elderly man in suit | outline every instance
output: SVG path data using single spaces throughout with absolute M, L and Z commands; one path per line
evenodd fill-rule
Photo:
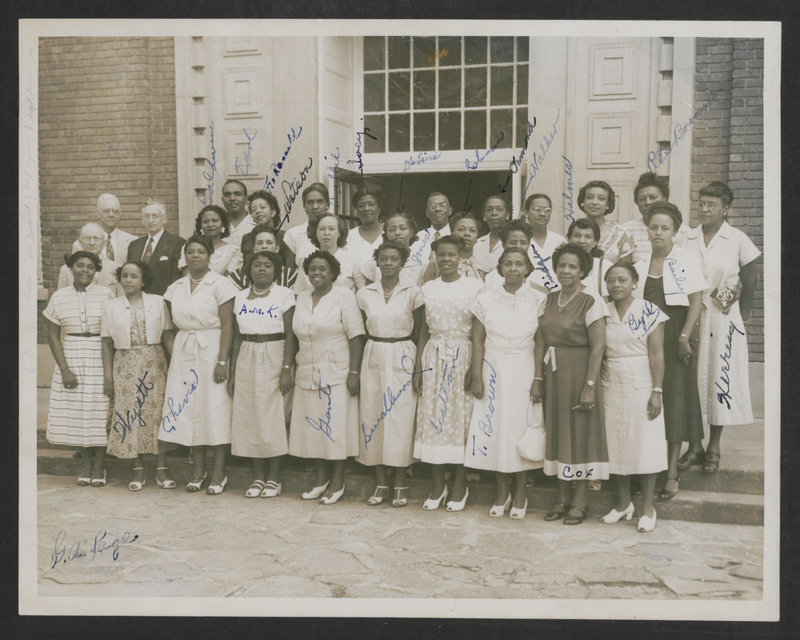
M 164 228 L 166 221 L 166 210 L 165 205 L 153 199 L 148 199 L 142 211 L 142 221 L 148 234 L 130 243 L 127 254 L 127 260 L 140 260 L 149 266 L 153 279 L 147 293 L 163 295 L 168 287 L 181 276 L 178 265 L 185 240 L 168 232 Z
M 77 250 L 87 251 L 101 257 L 101 270 L 95 274 L 93 283 L 111 289 L 118 296 L 125 294 L 116 278 L 116 270 L 120 265 L 109 258 L 103 258 L 101 251 L 106 242 L 106 234 L 102 226 L 98 223 L 90 222 L 82 227 Z M 60 269 L 57 287 L 59 289 L 72 285 L 74 280 L 72 272 L 65 264 Z
M 121 217 L 121 210 L 119 200 L 112 194 L 104 193 L 97 198 L 96 211 L 99 223 L 103 232 L 103 243 L 101 251 L 98 255 L 104 260 L 109 259 L 118 263 L 124 262 L 130 243 L 137 238 L 117 227 Z M 73 242 L 72 253 L 82 249 L 80 239 Z

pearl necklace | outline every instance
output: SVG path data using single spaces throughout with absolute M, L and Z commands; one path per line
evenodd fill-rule
M 563 290 L 559 292 L 557 303 L 560 308 L 562 308 L 569 304 L 571 301 L 575 296 L 580 289 L 580 285 L 571 296 L 567 302 L 562 304 L 561 300 L 562 298 Z
M 258 296 L 262 296 L 268 293 L 271 289 L 274 283 L 271 283 L 266 289 L 262 290 L 257 289 L 255 285 L 252 286 L 251 289 L 254 294 Z
M 397 284 L 395 284 L 395 285 L 392 289 L 388 291 L 384 290 L 383 294 L 385 299 L 388 300 L 391 296 L 396 288 L 397 288 Z
M 199 284 L 200 283 L 208 272 L 207 271 L 205 275 L 204 273 L 200 278 L 196 280 L 190 275 L 190 279 L 192 283 L 197 284 Z

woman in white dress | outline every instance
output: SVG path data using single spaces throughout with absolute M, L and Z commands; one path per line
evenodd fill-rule
M 459 253 L 464 247 L 463 239 L 450 235 L 433 242 L 432 247 L 442 274 L 439 278 L 422 286 L 425 303 L 425 320 L 422 324 L 417 352 L 417 360 L 413 385 L 420 396 L 417 411 L 417 429 L 415 437 L 414 458 L 432 465 L 433 484 L 431 494 L 423 505 L 423 509 L 436 510 L 447 498 L 449 491 L 445 483 L 445 464 L 456 465 L 451 499 L 447 504 L 448 511 L 463 511 L 468 495 L 464 458 L 467 434 L 472 411 L 473 397 L 468 391 L 471 386 L 472 316 L 468 310 L 483 287 L 482 281 L 462 276 L 458 271 Z
M 483 219 L 489 229 L 489 233 L 479 238 L 474 247 L 474 259 L 476 268 L 485 274 L 497 267 L 497 262 L 503 251 L 502 241 L 499 234 L 502 229 L 511 218 L 512 212 L 511 203 L 503 195 L 493 195 L 486 199 L 483 206 Z M 454 235 L 456 229 L 452 226 Z
M 216 273 L 225 276 L 239 268 L 242 264 L 242 256 L 239 246 L 225 241 L 230 235 L 230 224 L 225 210 L 221 207 L 214 205 L 204 206 L 197 217 L 195 223 L 195 231 L 196 235 L 209 238 L 213 246 L 214 251 L 209 262 L 210 269 Z M 188 273 L 187 263 L 184 246 L 178 266 L 184 276 Z
M 605 276 L 612 263 L 601 256 L 602 252 L 597 245 L 600 237 L 600 230 L 597 223 L 587 218 L 582 218 L 570 223 L 567 235 L 568 242 L 581 246 L 593 259 L 593 266 L 591 272 L 581 281 L 584 285 L 597 293 L 606 300 L 608 296 L 605 281 Z
M 357 256 L 349 251 L 348 243 L 348 230 L 346 220 L 329 212 L 322 216 L 308 222 L 307 236 L 317 249 L 328 252 L 336 259 L 340 266 L 340 273 L 335 282 L 335 286 L 345 287 L 355 292 L 353 273 Z M 310 291 L 314 288 L 305 272 L 301 270 L 298 275 L 294 290 L 297 295 L 303 292 Z
M 619 263 L 608 270 L 606 277 L 610 298 L 606 330 L 606 347 L 601 376 L 610 473 L 615 475 L 618 500 L 613 510 L 600 520 L 606 524 L 612 524 L 623 518 L 630 520 L 634 511 L 630 490 L 630 475 L 639 475 L 643 501 L 638 531 L 652 531 L 657 521 L 653 501 L 657 475 L 667 468 L 667 445 L 662 407 L 662 387 L 664 372 L 664 324 L 669 318 L 653 303 L 631 296 L 640 279 L 636 270 L 630 263 Z
M 79 486 L 103 486 L 107 483 L 104 463 L 107 441 L 107 427 L 110 410 L 109 398 L 104 393 L 104 382 L 101 340 L 101 319 L 105 303 L 114 298 L 114 293 L 108 288 L 93 284 L 94 275 L 103 268 L 98 255 L 85 251 L 78 251 L 67 257 L 66 262 L 73 276 L 73 285 L 54 291 L 43 314 L 47 321 L 47 335 L 50 349 L 56 364 L 52 381 L 46 435 L 48 442 L 59 445 L 78 446 L 83 467 L 77 482 Z
M 206 446 L 212 446 L 214 453 L 214 466 L 207 490 L 208 496 L 222 493 L 227 482 L 225 471 L 226 445 L 230 444 L 230 434 L 232 403 L 225 384 L 229 371 L 228 363 L 233 335 L 233 306 L 236 289 L 228 279 L 209 269 L 209 262 L 214 250 L 210 239 L 204 236 L 193 236 L 186 242 L 185 251 L 189 273 L 171 285 L 164 294 L 172 320 L 178 332 L 173 341 L 168 338 L 165 345 L 171 357 L 159 440 L 193 447 L 194 473 L 186 488 L 187 492 L 199 492 L 206 478 Z
M 534 358 L 534 340 L 538 327 L 538 318 L 546 301 L 546 295 L 535 290 L 524 282 L 533 270 L 525 247 L 504 249 L 497 268 L 505 280 L 503 288 L 483 291 L 469 309 L 474 316 L 472 344 L 472 394 L 475 398 L 468 437 L 464 463 L 466 467 L 497 472 L 497 497 L 489 512 L 491 517 L 501 517 L 511 508 L 511 517 L 516 519 L 525 517 L 528 502 L 525 493 L 528 470 L 543 467 L 543 462 L 532 462 L 521 457 L 515 447 L 527 429 L 527 416 L 535 373 Z M 514 475 L 516 484 L 513 500 L 509 486 L 509 473 Z
M 463 239 L 465 243 L 459 257 L 459 273 L 466 277 L 476 279 L 483 282 L 486 272 L 478 269 L 478 263 L 473 250 L 478 240 L 479 226 L 478 220 L 470 212 L 453 216 L 451 223 L 452 235 Z M 441 273 L 433 253 L 431 258 L 420 277 L 419 286 L 440 277 Z
M 693 463 L 702 462 L 704 473 L 715 473 L 719 466 L 721 433 L 725 425 L 746 425 L 754 422 L 750 394 L 748 349 L 745 322 L 749 316 L 758 279 L 756 260 L 762 254 L 745 233 L 729 225 L 725 219 L 734 197 L 726 183 L 713 182 L 699 191 L 700 226 L 691 230 L 686 246 L 701 262 L 704 276 L 711 289 L 703 294 L 703 308 L 700 319 L 698 354 L 698 381 L 703 419 L 710 427 L 709 441 L 704 453 L 701 440 L 693 440 L 678 466 L 685 469 Z
M 405 212 L 391 214 L 384 223 L 384 233 L 382 237 L 383 242 L 390 241 L 399 243 L 410 252 L 410 248 L 418 239 L 416 222 L 413 216 Z M 357 288 L 360 289 L 380 279 L 380 273 L 373 255 L 369 255 L 361 259 L 354 269 L 354 278 Z M 417 285 L 423 268 L 422 264 L 409 258 L 403 266 L 399 276 L 401 284 L 408 285 Z
M 356 460 L 362 464 L 375 467 L 377 485 L 373 496 L 369 498 L 368 505 L 375 506 L 382 503 L 389 495 L 387 467 L 395 467 L 393 507 L 401 507 L 407 504 L 408 488 L 405 484 L 406 468 L 413 462 L 414 430 L 417 396 L 412 384 L 416 354 L 416 344 L 423 319 L 424 303 L 422 291 L 415 285 L 401 283 L 399 278 L 403 265 L 408 260 L 409 250 L 399 243 L 387 241 L 374 251 L 381 274 L 381 281 L 369 285 L 358 292 L 357 301 L 364 317 L 367 330 L 367 341 L 362 362 L 360 400 L 361 440 L 360 452 Z
M 353 195 L 351 202 L 360 221 L 360 225 L 349 230 L 347 237 L 347 249 L 352 255 L 354 264 L 358 265 L 371 258 L 373 253 L 383 241 L 384 225 L 382 219 L 382 212 L 384 201 L 384 197 L 380 188 L 375 185 L 369 184 L 358 189 Z M 358 291 L 365 286 L 364 280 L 354 279 L 355 286 Z
M 286 431 L 286 398 L 291 388 L 291 356 L 296 350 L 291 344 L 295 337 L 291 330 L 295 299 L 291 290 L 278 284 L 283 266 L 283 257 L 278 253 L 265 251 L 249 254 L 245 262 L 245 268 L 252 285 L 236 295 L 233 310 L 234 334 L 228 390 L 233 399 L 233 410 L 231 428 L 231 455 L 253 458 L 254 478 L 245 495 L 249 498 L 278 496 L 281 492 L 280 470 L 283 458 L 288 452 L 288 441 Z M 265 469 L 265 460 L 269 460 L 269 474 Z
M 303 261 L 303 269 L 313 289 L 302 293 L 297 298 L 292 328 L 297 340 L 296 369 L 289 446 L 291 456 L 315 459 L 317 468 L 316 486 L 303 494 L 303 499 L 320 499 L 321 504 L 335 504 L 345 492 L 344 469 L 346 458 L 358 455 L 360 434 L 358 397 L 360 368 L 365 339 L 364 323 L 354 293 L 347 287 L 335 286 L 340 267 L 338 261 L 327 251 L 317 250 Z

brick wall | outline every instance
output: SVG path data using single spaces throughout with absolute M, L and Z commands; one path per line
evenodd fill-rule
M 178 232 L 175 72 L 173 38 L 65 38 L 39 38 L 39 156 L 43 282 L 49 293 L 54 290 L 64 254 L 69 251 L 83 224 L 96 219 L 95 206 L 98 195 L 107 191 L 118 196 L 121 204 L 122 220 L 119 227 L 137 235 L 145 234 L 139 217 L 146 197 L 152 196 L 166 204 L 168 217 L 167 230 Z
M 715 92 L 710 108 L 693 124 L 692 175 L 692 226 L 699 224 L 697 206 L 699 189 L 713 180 L 726 181 L 736 196 L 727 219 L 730 224 L 746 233 L 763 252 L 763 61 L 764 43 L 762 39 L 724 39 L 698 38 L 696 46 L 695 105 L 701 105 Z M 752 314 L 747 326 L 751 361 L 763 363 L 764 355 L 763 321 L 764 317 L 763 261 L 759 261 L 759 278 Z

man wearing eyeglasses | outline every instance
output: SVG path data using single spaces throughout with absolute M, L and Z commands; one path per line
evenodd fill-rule
M 127 260 L 140 260 L 149 266 L 152 277 L 152 284 L 147 288 L 147 293 L 158 295 L 163 295 L 168 287 L 181 276 L 178 265 L 185 240 L 176 235 L 171 234 L 164 229 L 166 222 L 166 210 L 165 205 L 153 199 L 148 199 L 142 211 L 142 222 L 148 234 L 131 242 L 128 249 Z
M 121 209 L 119 200 L 112 194 L 104 193 L 97 198 L 96 211 L 99 224 L 103 232 L 103 240 L 101 251 L 98 255 L 104 260 L 109 259 L 119 263 L 125 260 L 130 243 L 137 237 L 117 227 L 121 218 Z M 82 249 L 80 239 L 73 242 L 72 253 Z
M 419 239 L 410 248 L 410 260 L 415 264 L 426 266 L 430 259 L 431 249 L 431 243 L 451 233 L 449 221 L 452 211 L 448 198 L 440 192 L 432 192 L 428 198 L 426 210 L 426 217 L 431 221 L 431 227 L 421 230 L 418 235 Z
M 78 248 L 72 251 L 86 251 L 101 257 L 102 268 L 94 275 L 93 284 L 106 287 L 115 292 L 117 296 L 125 294 L 115 277 L 115 273 L 120 264 L 101 254 L 106 245 L 106 233 L 103 227 L 98 223 L 90 222 L 82 227 L 79 239 L 76 244 Z M 58 279 L 57 288 L 61 289 L 72 285 L 74 280 L 73 272 L 65 264 L 61 268 Z

